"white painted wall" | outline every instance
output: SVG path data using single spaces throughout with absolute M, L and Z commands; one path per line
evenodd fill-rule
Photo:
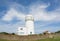
M 27 35 L 26 28 L 24 27 L 19 27 L 18 29 L 18 33 L 16 34 L 21 35 Z
M 31 31 L 33 35 L 34 33 L 34 22 L 32 21 L 27 21 L 26 23 L 26 27 L 28 31 L 27 32 L 30 36 L 31 32 L 30 34 Z

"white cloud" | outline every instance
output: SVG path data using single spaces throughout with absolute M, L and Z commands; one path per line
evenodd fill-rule
M 29 6 L 29 11 L 30 9 L 29 14 L 32 14 L 34 17 L 35 21 L 40 21 L 38 20 L 45 21 L 50 21 L 54 20 L 52 21 L 56 20 L 60 20 L 60 16 L 59 12 L 60 14 L 60 9 L 59 8 L 56 10 L 51 12 L 47 12 L 46 9 L 49 5 L 50 6 L 49 2 L 48 4 L 41 4 L 37 3 L 39 4 L 34 4 Z M 20 20 L 25 20 L 25 14 L 20 11 L 20 13 L 18 8 L 20 7 L 21 9 L 21 6 L 23 10 L 24 8 L 24 6 L 14 3 L 17 5 L 11 5 L 11 6 L 10 10 L 8 10 L 5 16 L 3 16 L 2 20 L 7 21 L 11 21 L 14 17 L 18 17 L 16 18 Z
M 15 17 L 16 17 L 20 20 L 24 20 L 25 19 L 25 15 L 21 12 L 18 12 L 16 9 L 12 8 L 9 10 L 8 10 L 5 16 L 3 16 L 2 20 L 6 21 L 10 21 Z
M 48 4 L 46 5 L 46 4 L 40 4 L 40 5 L 39 4 L 32 5 L 30 6 L 30 14 L 32 14 L 34 16 L 35 21 L 43 20 L 42 21 L 52 21 L 52 20 L 57 20 L 57 18 L 59 17 L 60 14 L 57 14 L 58 13 L 57 11 L 59 11 L 59 10 L 55 10 L 56 11 L 48 12 L 46 11 L 46 9 L 50 4 Z M 59 12 L 60 13 L 60 12 Z M 56 14 L 55 14 L 56 13 Z M 60 19 L 60 18 L 59 19 Z

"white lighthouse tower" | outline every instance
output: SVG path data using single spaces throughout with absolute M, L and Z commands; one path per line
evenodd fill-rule
M 25 18 L 26 23 L 27 33 L 29 35 L 34 34 L 34 19 L 32 15 L 27 15 Z

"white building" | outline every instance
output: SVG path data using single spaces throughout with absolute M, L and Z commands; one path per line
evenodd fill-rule
M 21 35 L 29 35 L 34 34 L 34 19 L 32 15 L 27 15 L 25 18 L 25 23 L 26 21 L 25 27 L 18 27 L 18 33 L 16 34 Z
M 21 35 L 27 35 L 26 29 L 27 30 L 25 27 L 19 27 L 18 29 L 18 33 L 16 34 Z

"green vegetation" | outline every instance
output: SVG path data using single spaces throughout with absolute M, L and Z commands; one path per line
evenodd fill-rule
M 60 41 L 60 38 L 55 38 L 57 39 L 51 38 L 46 38 L 48 39 L 44 39 L 36 40 L 37 41 Z
M 15 35 L 15 33 L 10 33 L 4 32 L 0 32 L 0 34 L 11 35 Z
M 0 41 L 18 41 L 16 40 L 12 40 L 0 39 Z
M 60 38 L 46 38 L 48 39 L 44 39 L 36 40 L 26 40 L 29 41 L 60 41 Z M 12 40 L 0 39 L 0 41 L 20 41 L 18 40 Z
M 0 39 L 0 41 L 9 41 L 5 39 L 4 39 Z
M 8 34 L 10 33 L 4 32 L 0 32 L 0 34 Z
M 60 31 L 56 31 L 58 32 L 54 32 L 56 33 L 60 33 Z

